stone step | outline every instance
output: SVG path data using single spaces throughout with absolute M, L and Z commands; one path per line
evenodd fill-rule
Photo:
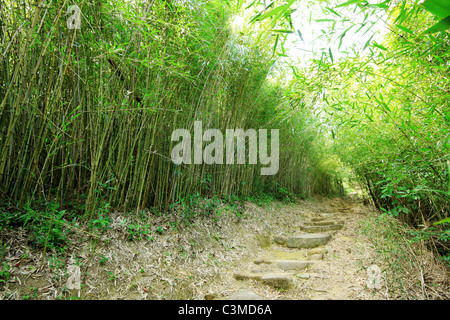
M 236 280 L 255 280 L 271 286 L 275 288 L 279 288 L 288 289 L 292 286 L 293 281 L 292 277 L 285 274 L 279 273 L 238 273 L 233 275 Z
M 281 245 L 285 245 L 287 241 L 287 237 L 283 236 L 275 236 L 274 238 L 274 242 Z
M 274 264 L 276 267 L 285 271 L 289 271 L 293 270 L 297 271 L 305 269 L 313 264 L 313 262 L 309 261 L 305 261 L 285 260 L 279 260 L 274 262 Z
M 261 282 L 262 282 L 267 285 L 271 286 L 278 289 L 288 289 L 292 286 L 293 282 L 293 281 L 292 277 L 287 276 L 278 274 L 273 274 L 271 275 L 267 275 L 261 278 Z
M 307 225 L 322 226 L 336 225 L 343 224 L 343 221 L 339 220 L 324 220 L 320 221 L 316 221 L 306 222 L 303 224 Z
M 235 292 L 226 299 L 228 300 L 265 300 L 265 298 L 251 291 L 247 290 L 240 290 L 236 292 Z
M 321 233 L 329 231 L 334 231 L 342 229 L 343 225 L 336 224 L 336 225 L 317 226 L 300 226 L 300 230 L 305 232 L 314 233 Z
M 312 254 L 314 255 L 310 255 L 309 258 L 311 260 L 322 260 L 324 259 L 324 255 L 322 254 Z
M 290 248 L 313 248 L 321 245 L 325 245 L 331 238 L 332 237 L 328 234 L 318 233 L 306 233 L 304 234 L 288 237 L 286 242 L 286 246 Z
M 269 260 L 259 259 L 254 261 L 255 264 L 268 264 L 282 270 L 287 271 L 291 271 L 295 270 L 297 271 L 302 270 L 310 266 L 313 262 L 309 261 L 287 260 L 277 260 L 273 261 Z
M 342 212 L 329 212 L 325 213 L 322 213 L 318 214 L 318 217 L 322 217 L 324 218 L 329 217 L 333 217 L 338 216 L 347 215 L 346 213 Z
M 234 276 L 235 279 L 240 281 L 251 280 L 261 280 L 263 274 L 255 273 L 235 273 Z
M 314 218 L 317 219 L 321 219 L 316 221 L 316 222 L 320 221 L 329 220 L 335 220 L 333 221 L 339 220 L 341 221 L 345 219 L 346 214 L 344 213 L 322 213 L 317 217 Z M 312 222 L 312 219 L 311 220 Z
M 328 253 L 328 250 L 326 248 L 322 248 L 318 247 L 319 248 L 313 248 L 308 251 L 306 255 L 309 256 L 313 255 L 320 254 L 324 255 Z

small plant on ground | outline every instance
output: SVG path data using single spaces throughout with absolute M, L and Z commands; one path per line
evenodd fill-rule
M 3 265 L 1 269 L 0 270 L 0 284 L 3 283 L 4 283 L 9 280 L 10 276 L 9 270 L 10 272 L 11 267 L 8 266 L 6 262 L 3 262 Z
M 133 240 L 141 240 L 143 236 L 144 236 L 148 235 L 151 231 L 150 230 L 150 226 L 146 224 L 140 225 L 142 224 L 136 223 L 132 223 L 127 226 L 128 234 L 128 240 L 132 241 Z
M 100 265 L 105 265 L 106 263 L 109 259 L 103 255 L 100 254 L 99 256 L 100 258 Z

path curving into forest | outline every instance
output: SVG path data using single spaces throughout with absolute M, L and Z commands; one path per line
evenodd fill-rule
M 266 292 L 272 293 L 277 292 L 281 295 L 277 298 L 286 299 L 329 300 L 381 298 L 382 294 L 379 290 L 385 287 L 380 268 L 375 265 L 368 266 L 366 274 L 358 269 L 358 263 L 369 256 L 358 243 L 359 228 L 362 227 L 358 223 L 364 216 L 358 203 L 352 200 L 347 200 L 332 212 L 321 212 L 327 210 L 323 208 L 304 216 L 298 218 L 302 220 L 295 229 L 283 234 L 273 235 L 260 242 L 262 249 L 254 257 L 241 261 L 234 269 L 233 275 L 234 287 L 227 296 L 206 295 L 206 299 L 247 300 L 258 300 L 273 299 L 273 296 L 266 296 L 256 293 L 266 286 Z

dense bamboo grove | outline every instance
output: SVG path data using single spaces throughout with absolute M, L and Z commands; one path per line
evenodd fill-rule
M 293 219 L 326 210 L 351 211 L 345 228 L 330 235 L 336 245 L 328 257 L 346 269 L 352 263 L 365 272 L 371 269 L 366 263 L 382 266 L 388 299 L 397 280 L 400 288 L 414 287 L 422 298 L 440 282 L 448 288 L 448 280 L 437 279 L 450 264 L 450 102 L 450 0 L 95 0 L 0 0 L 0 293 L 0 297 L 15 298 L 9 288 L 31 285 L 34 297 L 58 298 L 69 295 L 61 279 L 67 276 L 68 261 L 75 259 L 81 267 L 111 262 L 120 242 L 137 240 L 169 270 L 174 269 L 168 261 L 202 260 L 202 265 L 212 264 L 217 279 L 220 256 L 230 249 L 209 226 L 228 230 L 221 235 L 241 237 L 239 230 L 259 229 L 261 224 L 251 222 L 246 200 L 264 207 L 274 199 L 281 202 L 310 198 L 275 215 L 258 215 L 259 222 L 291 232 Z M 108 269 L 108 280 L 143 294 L 155 289 L 142 282 L 137 286 L 135 279 L 148 271 L 139 265 L 128 284 Z M 34 271 L 59 280 L 59 286 L 34 288 Z M 196 239 L 200 225 L 203 233 L 221 245 L 225 251 L 207 251 L 203 239 Z M 362 198 L 328 200 L 317 196 L 341 197 L 355 191 Z M 225 136 L 230 129 L 246 131 L 248 139 Z M 357 248 L 367 239 L 377 258 Z M 182 245 L 170 254 L 165 245 L 173 240 L 174 246 L 189 241 L 189 250 Z M 209 164 L 213 142 L 215 159 L 222 157 L 223 163 Z M 188 282 L 208 282 L 200 272 Z M 181 131 L 190 138 L 176 141 L 173 134 Z M 268 143 L 263 153 L 262 130 L 268 133 Z M 348 201 L 355 205 L 352 209 L 334 207 Z M 263 175 L 263 169 L 276 166 L 275 174 Z M 136 245 L 128 257 L 134 259 L 140 254 Z M 111 256 L 96 252 L 104 244 Z M 263 232 L 255 237 L 261 244 L 267 240 Z M 183 285 L 176 276 L 170 289 Z M 279 152 L 275 163 L 263 160 Z M 192 162 L 176 164 L 174 156 Z M 202 133 L 216 129 L 214 138 Z M 159 296 L 165 298 L 166 280 Z M 399 297 L 416 298 L 407 291 Z M 84 269 L 84 281 L 92 276 Z M 362 282 L 359 274 L 351 280 Z
M 380 43 L 368 40 L 364 45 L 337 61 L 333 60 L 332 49 L 305 69 L 298 71 L 292 84 L 297 95 L 317 100 L 332 137 L 335 152 L 343 162 L 352 167 L 378 210 L 397 217 L 416 229 L 415 239 L 428 239 L 448 259 L 450 184 L 450 113 L 449 96 L 450 88 L 449 73 L 450 67 L 448 23 L 444 21 L 450 17 L 450 1 L 427 0 L 424 4 L 417 1 L 388 1 L 371 6 L 359 1 L 346 2 L 335 8 L 329 34 L 334 35 L 338 40 L 339 45 L 349 29 L 360 30 L 360 36 L 370 31 L 372 25 L 365 19 L 358 23 L 348 19 L 344 33 L 335 31 L 334 25 L 344 25 L 349 14 L 360 17 L 380 16 L 387 32 Z M 333 13 L 324 7 L 324 12 Z
M 324 151 L 316 124 L 307 109 L 287 118 L 283 115 L 292 104 L 281 86 L 267 80 L 274 61 L 272 49 L 278 38 L 270 37 L 256 41 L 254 37 L 233 32 L 227 23 L 233 13 L 232 8 L 218 1 L 113 1 L 80 2 L 82 16 L 80 29 L 69 29 L 66 24 L 69 1 L 16 1 L 2 0 L 0 10 L 0 174 L 0 198 L 18 207 L 34 200 L 57 201 L 64 206 L 73 201 L 86 202 L 86 212 L 92 212 L 100 202 L 125 210 L 154 206 L 163 209 L 194 193 L 204 196 L 252 195 L 272 190 L 305 195 L 316 193 L 330 194 L 339 190 L 339 180 L 323 162 Z M 173 145 L 169 136 L 175 129 L 182 128 L 192 131 L 195 120 L 202 121 L 204 128 L 215 128 L 224 131 L 228 128 L 280 129 L 280 170 L 276 176 L 260 176 L 260 165 L 174 165 L 169 157 Z

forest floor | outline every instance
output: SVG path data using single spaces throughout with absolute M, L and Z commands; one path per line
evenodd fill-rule
M 289 204 L 273 203 L 265 207 L 246 202 L 242 216 L 223 210 L 220 216 L 198 218 L 190 224 L 176 227 L 172 216 L 155 216 L 147 222 L 163 231 L 144 240 L 129 240 L 128 216 L 120 213 L 112 213 L 112 222 L 100 241 L 81 232 L 73 234 L 69 245 L 62 250 L 48 249 L 41 269 L 43 251 L 31 248 L 24 230 L 3 230 L 1 236 L 7 248 L 3 257 L 10 274 L 8 281 L 0 284 L 0 299 L 144 299 L 151 300 L 174 299 L 271 299 L 306 300 L 349 299 L 353 300 L 384 299 L 450 299 L 448 268 L 433 257 L 423 244 L 406 241 L 404 245 L 397 238 L 388 236 L 392 233 L 389 217 L 380 218 L 380 215 L 357 200 L 348 198 L 316 198 Z M 343 229 L 326 232 L 332 236 L 327 243 L 312 249 L 289 248 L 274 241 L 277 237 L 304 234 L 300 229 L 308 221 L 321 216 L 331 216 L 343 222 Z M 287 285 L 271 283 L 261 269 L 269 264 L 268 259 L 279 259 L 293 261 L 309 261 L 306 268 L 278 272 Z M 69 289 L 78 276 L 81 281 L 80 288 Z M 263 273 L 262 277 L 241 277 L 252 272 Z M 370 274 L 380 272 L 374 279 Z

